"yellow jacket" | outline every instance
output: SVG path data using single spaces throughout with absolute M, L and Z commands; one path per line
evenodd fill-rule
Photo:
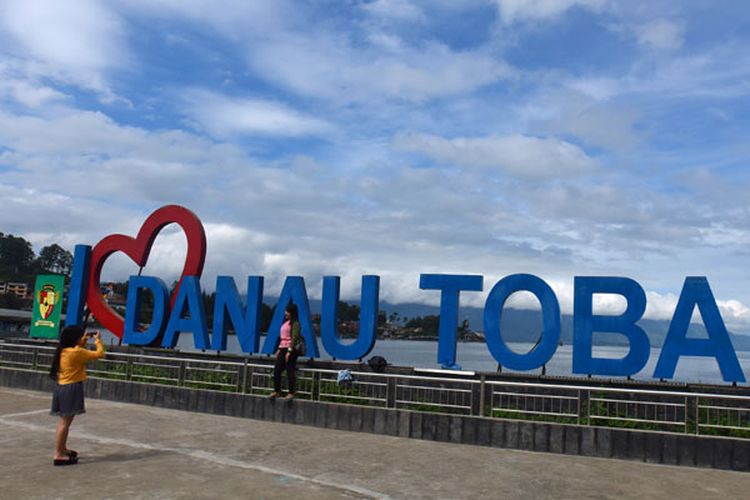
M 99 338 L 96 342 L 96 350 L 94 351 L 79 346 L 63 349 L 60 358 L 60 365 L 58 375 L 58 383 L 62 385 L 74 383 L 86 380 L 87 376 L 86 371 L 86 364 L 101 358 L 105 355 L 105 349 L 102 341 Z

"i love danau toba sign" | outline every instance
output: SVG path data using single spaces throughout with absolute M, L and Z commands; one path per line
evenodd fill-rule
M 196 215 L 184 207 L 170 205 L 158 209 L 149 216 L 135 237 L 117 234 L 107 236 L 94 246 L 76 245 L 67 309 L 67 324 L 82 324 L 84 305 L 88 307 L 98 321 L 128 345 L 160 345 L 165 348 L 174 348 L 181 333 L 191 333 L 197 349 L 226 350 L 228 326 L 233 326 L 243 353 L 273 353 L 283 319 L 284 305 L 291 300 L 298 306 L 301 325 L 310 357 L 319 357 L 320 352 L 313 328 L 304 278 L 290 275 L 286 279 L 264 344 L 260 350 L 260 319 L 264 280 L 262 276 L 248 276 L 244 304 L 233 277 L 217 276 L 212 331 L 210 337 L 201 293 L 200 278 L 204 265 L 207 244 L 203 225 Z M 649 337 L 638 324 L 646 309 L 646 293 L 635 280 L 623 277 L 574 277 L 573 343 L 573 374 L 627 376 L 637 373 L 646 365 L 650 351 Z M 555 293 L 545 281 L 531 274 L 513 274 L 500 279 L 489 292 L 484 309 L 484 331 L 488 349 L 497 362 L 512 370 L 531 370 L 542 366 L 552 358 L 558 346 L 561 330 L 560 306 Z M 744 382 L 745 378 L 706 277 L 686 277 L 653 376 L 659 379 L 672 379 L 680 356 L 698 356 L 715 358 L 725 382 Z M 115 252 L 123 252 L 141 267 L 145 265 L 156 236 L 166 226 L 174 223 L 181 227 L 187 238 L 187 254 L 181 277 L 170 298 L 165 282 L 154 276 L 133 276 L 129 279 L 125 317 L 121 316 L 106 303 L 100 292 L 100 276 L 106 259 Z M 337 306 L 339 299 L 340 277 L 327 275 L 323 280 L 320 338 L 326 353 L 335 358 L 345 360 L 361 359 L 371 351 L 376 341 L 380 277 L 367 274 L 362 277 L 360 329 L 356 341 L 342 343 L 337 330 Z M 455 366 L 459 299 L 461 292 L 478 292 L 484 289 L 483 275 L 421 274 L 419 288 L 441 292 L 437 362 L 444 366 Z M 502 339 L 501 318 L 506 301 L 513 293 L 530 291 L 542 305 L 543 331 L 538 345 L 526 354 L 513 352 Z M 592 356 L 593 332 L 615 333 L 625 337 L 629 343 L 628 353 L 621 359 L 599 358 Z M 592 313 L 594 294 L 617 294 L 626 300 L 626 309 L 621 315 L 600 315 Z M 145 289 L 153 293 L 154 309 L 150 325 L 140 328 L 140 307 Z M 691 315 L 697 306 L 708 334 L 706 338 L 687 338 Z

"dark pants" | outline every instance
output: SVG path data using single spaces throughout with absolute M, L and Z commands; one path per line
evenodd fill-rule
M 282 372 L 286 370 L 288 378 L 288 388 L 290 393 L 295 393 L 296 377 L 296 367 L 297 353 L 293 351 L 288 360 L 286 360 L 287 348 L 280 348 L 279 353 L 276 358 L 274 369 L 274 391 L 279 392 L 281 391 L 281 380 Z

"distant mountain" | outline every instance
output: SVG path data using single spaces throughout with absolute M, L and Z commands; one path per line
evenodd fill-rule
M 511 342 L 535 342 L 539 337 L 542 326 L 541 311 L 506 308 L 503 312 L 501 325 L 504 340 Z M 418 316 L 439 315 L 439 307 L 413 303 L 399 304 L 381 303 L 380 309 L 388 314 L 395 312 L 402 318 L 412 318 Z M 637 323 L 648 334 L 652 347 L 662 347 L 670 322 L 666 320 L 657 320 L 643 319 Z M 459 312 L 459 323 L 464 319 L 468 319 L 470 329 L 480 331 L 484 330 L 483 321 L 484 313 L 483 309 L 472 307 L 460 307 Z M 623 346 L 628 345 L 627 339 L 620 334 L 594 333 L 594 344 L 599 345 L 606 345 Z M 572 344 L 573 332 L 573 315 L 562 315 L 561 322 L 561 342 L 568 345 Z M 750 336 L 730 332 L 733 345 L 736 350 L 750 351 Z M 707 334 L 703 325 L 692 323 L 687 336 L 699 338 L 705 338 Z
M 537 342 L 542 326 L 541 311 L 506 308 L 503 312 L 502 320 L 503 340 L 510 342 Z M 439 307 L 415 303 L 392 304 L 387 302 L 380 302 L 380 310 L 388 315 L 398 313 L 399 320 L 414 318 L 418 316 L 439 315 Z M 652 347 L 662 347 L 671 321 L 643 319 L 637 323 L 648 335 Z M 462 306 L 459 310 L 459 323 L 468 318 L 470 330 L 484 331 L 483 321 L 484 309 Z M 594 333 L 594 344 L 605 346 L 628 346 L 627 339 L 620 334 Z M 561 315 L 561 340 L 563 344 L 571 345 L 573 336 L 573 315 Z M 735 350 L 750 351 L 750 335 L 729 333 Z M 707 334 L 703 325 L 692 323 L 687 334 L 691 337 L 705 338 Z M 309 299 L 312 314 L 321 313 L 321 300 Z M 264 302 L 271 305 L 275 304 L 276 299 L 264 296 Z M 357 300 L 348 302 L 358 304 Z

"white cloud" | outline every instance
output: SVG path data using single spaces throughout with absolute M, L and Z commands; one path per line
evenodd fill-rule
M 643 319 L 669 321 L 673 318 L 678 299 L 678 295 L 671 293 L 659 293 L 652 291 L 646 291 L 647 305 L 646 310 L 643 315 Z M 728 329 L 738 331 L 748 331 L 750 327 L 750 309 L 737 300 L 717 300 L 717 305 L 723 320 Z M 627 306 L 627 302 L 624 296 L 617 294 L 594 294 L 592 298 L 593 314 L 598 315 L 620 315 L 624 313 Z M 545 281 L 553 288 L 561 308 L 561 314 L 573 314 L 574 290 L 573 282 L 546 279 Z M 539 310 L 539 303 L 535 296 L 527 292 L 521 292 L 513 295 L 507 304 L 514 308 Z M 692 323 L 703 324 L 703 321 L 696 307 L 691 319 Z M 485 294 L 478 294 L 482 297 L 474 297 L 473 305 L 477 307 L 482 307 L 481 301 Z M 485 286 L 486 292 L 492 285 L 485 280 Z M 466 295 L 467 301 L 472 301 L 472 296 Z
M 441 137 L 426 135 L 405 135 L 397 138 L 394 145 L 399 149 L 424 154 L 438 161 L 465 166 L 480 167 L 501 170 L 512 175 L 527 177 L 558 176 L 588 172 L 596 168 L 597 161 L 588 156 L 579 146 L 554 138 L 542 138 L 520 135 L 500 136 L 477 138 L 460 138 L 446 139 Z
M 633 29 L 637 40 L 640 45 L 656 49 L 671 50 L 679 49 L 683 45 L 685 28 L 683 24 L 665 19 L 657 19 L 640 25 L 634 26 Z
M 580 7 L 597 10 L 604 6 L 608 0 L 496 0 L 504 24 L 512 24 L 515 22 L 550 19 L 559 16 L 574 7 Z
M 106 6 L 95 0 L 82 0 L 74 2 L 59 2 L 52 0 L 5 0 L 0 5 L 0 36 L 4 32 L 11 42 L 5 49 L 15 51 L 17 56 L 26 58 L 36 63 L 36 71 L 49 77 L 99 92 L 107 100 L 114 99 L 104 74 L 106 70 L 126 66 L 131 60 L 125 45 L 125 30 L 123 21 Z
M 729 330 L 741 331 L 745 332 L 750 330 L 750 308 L 739 301 L 734 299 L 726 300 L 717 299 L 716 302 L 722 319 Z M 672 320 L 678 300 L 678 295 L 670 293 L 662 294 L 654 292 L 647 292 L 647 308 L 644 318 L 663 320 Z M 691 322 L 703 324 L 703 320 L 697 307 L 693 311 Z
M 586 95 L 564 91 L 538 99 L 531 105 L 531 109 L 523 110 L 531 116 L 537 115 L 536 123 L 543 128 L 549 129 L 552 133 L 570 135 L 575 137 L 581 142 L 589 146 L 599 147 L 618 152 L 631 149 L 641 143 L 642 139 L 636 128 L 638 121 L 642 119 L 641 112 L 634 105 L 615 104 L 616 98 L 609 102 L 606 96 L 610 92 L 614 98 L 618 90 L 608 88 L 606 83 L 589 85 L 575 81 L 571 83 L 571 88 L 582 88 L 586 90 Z M 596 97 L 590 97 L 593 93 Z
M 621 82 L 611 78 L 590 78 L 576 78 L 564 84 L 572 89 L 584 95 L 592 98 L 598 101 L 605 101 L 617 95 L 621 90 Z
M 39 108 L 56 102 L 65 100 L 67 96 L 51 87 L 38 84 L 30 81 L 19 79 L 4 79 L 0 70 L 0 97 L 6 96 L 11 98 L 15 101 L 29 108 Z
M 334 29 L 335 24 L 320 23 L 297 4 L 283 1 L 269 2 L 162 2 L 156 3 L 130 0 L 134 13 L 146 12 L 167 17 L 179 16 L 209 25 L 221 35 L 243 46 L 250 66 L 263 78 L 300 94 L 334 101 L 339 105 L 385 98 L 420 101 L 470 91 L 499 80 L 513 76 L 514 72 L 496 54 L 473 50 L 458 51 L 429 38 L 405 44 L 393 28 L 392 21 L 417 21 L 425 17 L 420 7 L 406 0 L 382 0 L 361 5 L 367 16 L 366 21 L 342 31 Z M 359 35 L 370 44 L 360 44 Z
M 110 158 L 146 155 L 155 160 L 178 162 L 188 159 L 205 161 L 223 153 L 227 161 L 240 154 L 238 148 L 214 143 L 179 130 L 151 131 L 142 128 L 125 126 L 119 124 L 101 112 L 80 111 L 68 108 L 58 108 L 52 116 L 39 116 L 17 115 L 0 111 L 0 143 L 27 157 L 41 156 L 94 155 Z
M 264 77 L 300 94 L 333 100 L 340 104 L 355 101 L 367 102 L 383 98 L 419 101 L 469 92 L 514 74 L 513 70 L 493 56 L 479 51 L 455 51 L 440 43 L 428 42 L 420 46 L 403 47 L 399 44 L 390 52 L 352 46 L 347 38 L 324 33 L 301 35 L 288 34 L 269 41 L 261 41 L 249 54 L 250 64 Z
M 644 316 L 649 319 L 664 320 L 671 320 L 674 314 L 678 299 L 678 295 L 671 293 L 659 293 L 651 291 L 646 292 L 647 300 L 647 307 Z
M 373 16 L 391 20 L 416 21 L 422 20 L 426 17 L 419 7 L 409 0 L 376 0 L 371 2 L 363 4 L 363 9 Z
M 721 315 L 727 326 L 730 330 L 747 331 L 750 329 L 750 308 L 743 304 L 737 300 L 717 300 L 717 304 Z
M 353 103 L 369 103 L 381 99 L 421 101 L 468 92 L 515 75 L 515 71 L 489 50 L 456 50 L 428 36 L 406 44 L 393 25 L 393 21 L 416 21 L 424 17 L 419 6 L 405 0 L 384 0 L 362 4 L 366 18 L 339 31 L 336 23 L 320 23 L 312 12 L 292 2 L 244 2 L 232 0 L 220 2 L 199 1 L 189 2 L 145 2 L 141 0 L 128 0 L 125 4 L 133 15 L 159 16 L 169 20 L 177 16 L 209 28 L 234 44 L 245 54 L 252 71 L 266 80 L 303 96 L 327 100 L 341 106 Z
M 522 191 L 509 184 L 478 186 L 487 176 L 464 171 L 459 175 L 435 169 L 393 169 L 385 177 L 363 176 L 331 165 L 309 168 L 259 168 L 238 149 L 177 131 L 150 132 L 120 125 L 98 113 L 72 112 L 67 116 L 47 119 L 0 115 L 0 135 L 4 144 L 12 148 L 20 171 L 4 174 L 0 192 L 6 206 L 0 219 L 4 231 L 31 235 L 36 246 L 58 241 L 71 248 L 74 243 L 94 243 L 111 232 L 134 234 L 149 212 L 167 202 L 184 203 L 205 221 L 209 246 L 203 287 L 211 290 L 216 274 L 233 275 L 242 290 L 247 275 L 265 274 L 267 292 L 278 293 L 285 275 L 304 275 L 312 296 L 319 297 L 322 275 L 342 275 L 342 296 L 357 300 L 362 273 L 381 274 L 381 300 L 393 302 L 437 300 L 418 288 L 419 272 L 484 273 L 487 292 L 502 275 L 526 271 L 543 277 L 555 290 L 565 313 L 572 311 L 572 272 L 599 271 L 582 256 L 598 247 L 614 244 L 601 224 L 652 226 L 667 238 L 685 242 L 684 236 L 672 236 L 659 217 L 649 223 L 650 213 L 640 214 L 627 202 L 628 194 L 612 189 L 579 188 L 546 207 L 555 196 L 543 182 Z M 147 271 L 171 281 L 179 274 L 185 239 L 179 231 L 166 231 L 158 239 Z M 728 327 L 748 330 L 748 309 L 738 300 L 718 301 Z M 675 295 L 649 293 L 647 318 L 670 319 L 676 302 Z M 105 266 L 106 279 L 124 279 L 137 270 L 124 256 Z M 597 304 L 597 312 L 616 314 L 623 304 L 614 295 Z M 558 221 L 567 219 L 582 235 L 571 243 Z M 466 294 L 465 304 L 482 307 L 486 294 Z M 622 247 L 639 242 L 641 237 L 623 238 Z M 534 300 L 519 298 L 520 307 L 534 307 Z M 573 252 L 569 255 L 556 253 L 555 244 Z M 529 144 L 544 149 L 543 139 Z M 289 192 L 295 193 L 295 204 L 288 203 Z M 335 181 L 322 173 L 333 169 Z
M 128 15 L 134 17 L 159 18 L 170 21 L 180 18 L 189 20 L 202 28 L 209 28 L 215 30 L 216 34 L 236 41 L 248 34 L 255 36 L 267 36 L 276 32 L 288 23 L 293 23 L 301 9 L 298 3 L 285 0 L 275 0 L 271 2 L 261 1 L 231 0 L 161 0 L 157 2 L 150 0 L 119 0 L 118 3 Z
M 733 101 L 748 94 L 745 42 L 697 43 L 703 52 L 674 55 L 684 44 L 684 27 L 694 19 L 674 8 L 685 24 L 658 5 L 576 0 L 437 2 L 380 1 L 337 6 L 309 3 L 225 1 L 123 0 L 113 3 L 85 1 L 71 3 L 3 2 L 0 26 L 0 196 L 4 201 L 0 229 L 30 236 L 35 244 L 91 242 L 113 231 L 133 234 L 151 210 L 165 203 L 185 203 L 204 220 L 210 238 L 205 287 L 212 288 L 214 274 L 233 274 L 242 289 L 247 274 L 265 274 L 268 290 L 277 290 L 285 274 L 303 274 L 314 296 L 324 274 L 342 274 L 344 297 L 357 297 L 361 273 L 381 274 L 383 301 L 437 301 L 437 294 L 418 290 L 419 272 L 485 273 L 487 288 L 506 273 L 529 272 L 545 277 L 559 295 L 564 312 L 572 309 L 573 274 L 648 275 L 652 289 L 676 290 L 685 274 L 711 274 L 723 296 L 735 299 L 718 302 L 728 323 L 747 324 L 747 287 L 736 277 L 746 253 L 749 219 L 740 205 L 748 184 L 729 171 L 747 155 L 716 136 L 705 137 L 713 150 L 700 159 L 685 153 L 684 129 L 699 130 L 701 116 L 693 96 L 708 100 L 738 118 L 744 109 Z M 582 50 L 572 66 L 562 57 L 551 62 L 525 46 L 524 23 L 558 19 L 570 12 L 606 10 L 595 22 L 619 21 L 628 42 L 598 29 L 606 64 Z M 116 71 L 133 70 L 116 86 L 135 101 L 135 110 L 108 113 L 70 85 L 106 93 Z M 151 269 L 167 278 L 178 271 L 184 245 L 179 232 L 165 231 L 155 247 Z M 707 167 L 725 182 L 714 186 L 702 179 L 677 187 L 669 175 L 687 162 Z M 677 298 L 667 292 L 649 296 L 649 317 L 670 318 Z M 404 150 L 441 163 L 443 168 L 410 168 Z M 303 155 L 282 137 L 323 138 Z M 577 41 L 578 33 L 556 32 L 557 25 L 543 24 L 550 37 Z M 172 72 L 189 61 L 201 83 L 177 82 L 193 75 Z M 505 27 L 498 37 L 490 18 L 497 5 Z M 263 145 L 264 162 L 248 155 L 248 143 Z M 114 262 L 107 270 L 127 276 L 133 264 Z M 612 296 L 596 307 L 613 312 L 623 305 Z M 742 135 L 740 119 L 715 132 Z M 654 126 L 668 130 L 655 145 L 648 142 Z M 212 137 L 178 129 L 188 121 Z M 132 54 L 146 47 L 152 51 L 134 66 Z M 482 307 L 482 294 L 466 294 L 468 303 Z M 681 116 L 673 123 L 660 113 L 665 109 Z M 658 51 L 632 51 L 633 42 Z M 503 62 L 512 52 L 517 68 Z
M 643 112 L 635 105 L 619 99 L 626 90 L 624 85 L 608 80 L 572 79 L 559 86 L 555 84 L 545 84 L 540 91 L 527 101 L 517 106 L 516 113 L 527 128 L 565 137 L 573 136 L 581 143 L 587 146 L 603 148 L 608 151 L 621 152 L 631 149 L 641 144 L 644 139 L 637 125 L 643 118 Z
M 333 126 L 323 120 L 296 111 L 282 103 L 257 99 L 234 98 L 211 92 L 198 90 L 185 92 L 185 99 L 188 104 L 187 114 L 203 128 L 216 137 L 223 138 L 246 134 L 254 134 L 292 137 L 329 134 L 335 130 Z

